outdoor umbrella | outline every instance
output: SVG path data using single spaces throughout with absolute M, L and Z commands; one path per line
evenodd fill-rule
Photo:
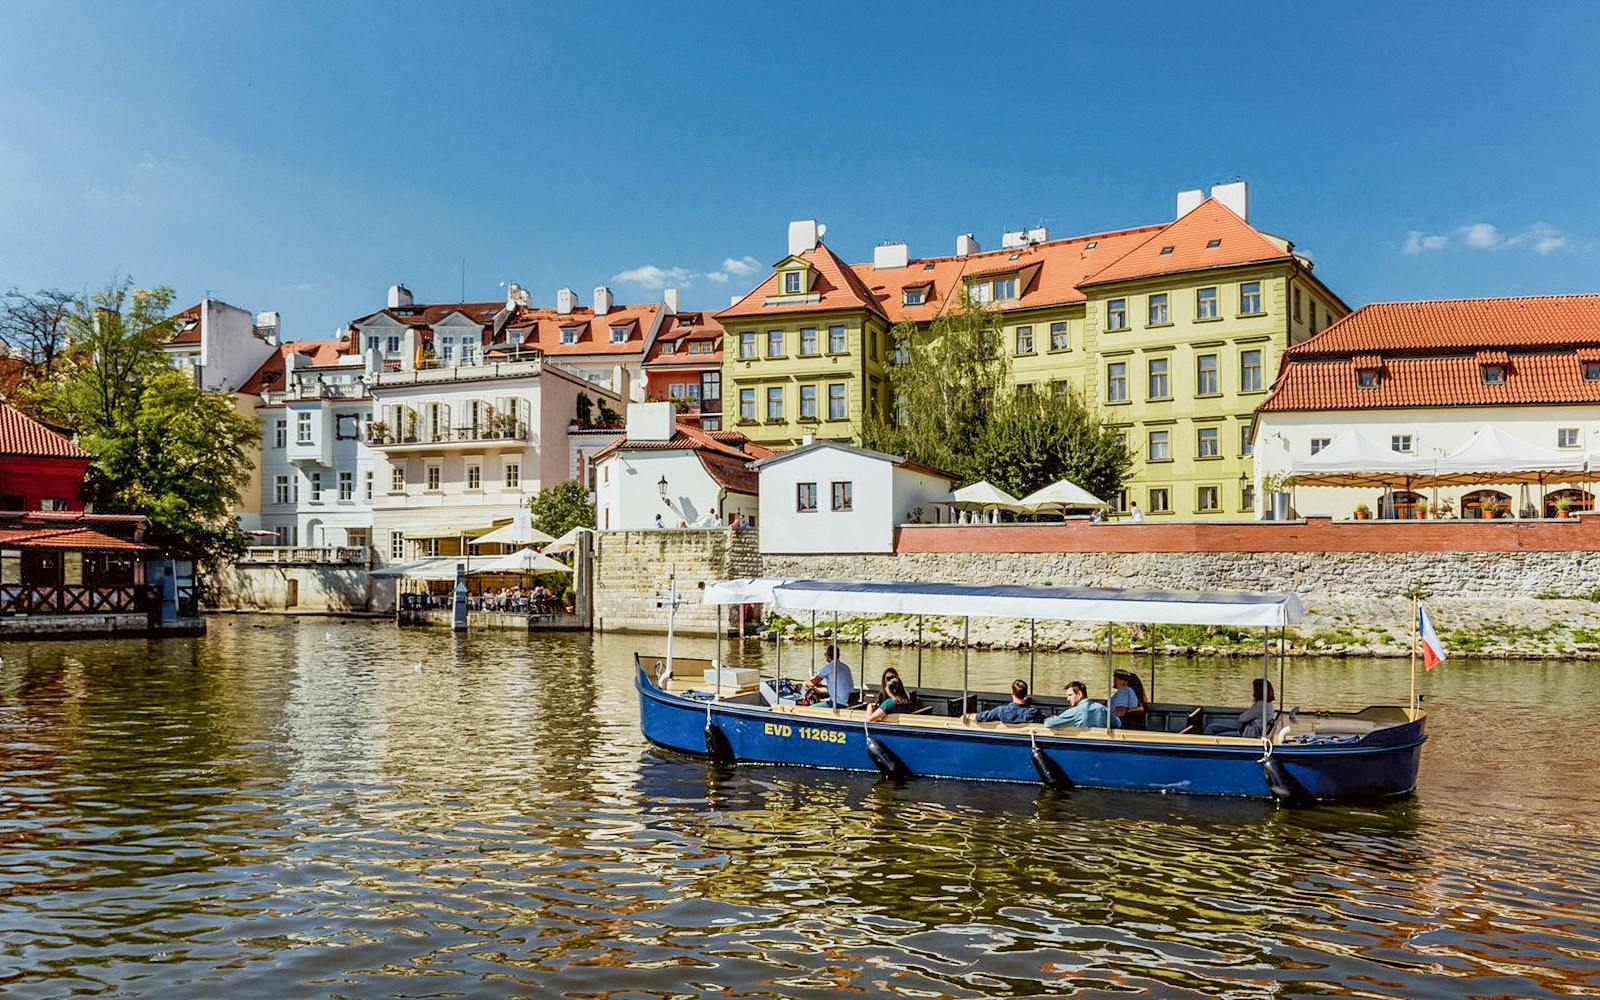
M 511 522 L 475 539 L 478 544 L 491 543 L 503 545 L 522 545 L 554 541 L 552 537 L 532 526 L 531 512 L 524 509 L 517 511 Z
M 1069 508 L 1092 508 L 1105 507 L 1106 503 L 1070 481 L 1063 479 L 1040 489 L 1023 498 L 1020 502 L 1023 506 L 1035 511 L 1059 508 L 1063 514 Z
M 536 574 L 552 572 L 572 573 L 571 568 L 549 557 L 536 552 L 531 548 L 522 550 L 497 557 L 472 568 L 471 573 L 527 573 Z
M 944 504 L 961 511 L 989 512 L 1002 510 L 1018 513 L 1031 513 L 1031 509 L 1025 506 L 1016 498 L 985 480 L 963 487 L 933 501 Z
M 571 551 L 576 550 L 579 536 L 584 533 L 592 533 L 593 529 L 582 526 L 574 526 L 560 536 L 548 545 L 544 546 L 543 550 L 546 554 Z

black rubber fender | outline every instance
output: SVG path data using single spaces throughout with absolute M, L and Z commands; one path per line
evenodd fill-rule
M 911 773 L 904 763 L 893 752 L 874 737 L 868 735 L 865 744 L 867 753 L 884 777 L 897 781 L 905 780 L 911 777 Z
M 705 738 L 707 755 L 712 762 L 719 765 L 730 765 L 735 763 L 735 755 L 730 742 L 719 726 L 708 717 L 705 728 Z
M 1074 786 L 1070 778 L 1060 766 L 1046 755 L 1036 744 L 1031 751 L 1032 762 L 1043 785 L 1052 789 L 1067 791 L 1072 790 Z
M 1273 757 L 1267 757 L 1261 761 L 1264 776 L 1271 793 L 1276 799 L 1287 802 L 1301 801 L 1307 798 L 1305 792 L 1288 772 L 1281 762 Z

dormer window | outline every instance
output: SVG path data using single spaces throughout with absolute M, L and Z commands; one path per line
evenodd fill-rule
M 575 327 L 568 327 L 561 330 L 561 344 L 570 346 L 577 343 L 579 335 L 579 328 Z
M 783 286 L 784 294 L 800 294 L 803 290 L 803 277 L 801 271 L 795 270 L 793 271 L 787 271 L 783 273 Z
M 903 293 L 903 303 L 907 306 L 912 306 L 923 305 L 926 300 L 926 287 L 906 288 Z
M 1214 249 L 1220 247 L 1222 241 L 1221 238 L 1214 238 L 1209 240 L 1206 245 L 1206 249 Z
M 1357 371 L 1357 386 L 1361 389 L 1375 389 L 1381 386 L 1381 372 L 1375 368 Z
M 628 338 L 628 327 L 611 327 L 610 330 L 611 343 L 616 344 L 625 343 Z
M 1505 383 L 1506 377 L 1506 366 L 1499 364 L 1486 364 L 1481 366 L 1481 377 L 1483 385 L 1501 385 Z
M 1585 361 L 1582 368 L 1584 381 L 1592 382 L 1600 382 L 1600 361 Z

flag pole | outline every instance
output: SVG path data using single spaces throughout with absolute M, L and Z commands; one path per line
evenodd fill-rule
M 1413 595 L 1413 600 L 1411 620 L 1413 634 L 1411 646 L 1410 679 L 1410 706 L 1413 712 L 1417 710 L 1416 689 L 1417 652 L 1419 637 L 1419 597 Z

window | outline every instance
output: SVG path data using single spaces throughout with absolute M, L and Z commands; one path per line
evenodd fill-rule
M 1600 381 L 1600 362 L 1590 361 L 1583 362 L 1583 378 L 1587 381 Z
M 289 480 L 288 475 L 277 475 L 274 481 L 274 502 L 278 504 L 289 504 L 291 499 Z
M 1163 487 L 1159 488 L 1151 488 L 1148 492 L 1148 512 L 1153 513 L 1171 512 L 1170 499 L 1170 493 L 1168 488 Z
M 370 470 L 364 473 L 364 497 L 366 501 L 371 501 L 373 497 L 374 485 L 374 473 Z
M 1168 295 L 1163 293 L 1149 295 L 1148 306 L 1148 326 L 1166 325 L 1169 321 Z
M 797 483 L 797 512 L 817 512 L 817 483 Z
M 1575 448 L 1579 447 L 1579 428 L 1559 428 L 1557 432 L 1557 446 L 1560 448 Z
M 1253 511 L 1255 504 L 1255 487 L 1253 483 L 1248 482 L 1241 488 L 1240 501 L 1240 511 Z
M 869 360 L 877 361 L 879 357 L 879 332 L 876 330 L 869 330 L 867 335 L 868 351 Z
M 844 383 L 829 383 L 828 388 L 828 420 L 843 420 L 847 419 L 846 396 L 846 388 Z
M 626 343 L 628 337 L 628 327 L 610 327 L 610 334 L 611 343 L 616 344 Z
M 739 419 L 747 421 L 756 421 L 756 409 L 755 390 L 751 388 L 739 389 Z
M 799 416 L 801 420 L 816 420 L 818 415 L 817 410 L 817 391 L 815 385 L 800 385 L 799 390 Z
M 366 350 L 371 351 L 375 351 L 379 349 L 380 338 L 376 335 L 369 335 L 365 338 Z
M 480 490 L 482 486 L 481 471 L 481 464 L 477 463 L 469 463 L 466 467 L 466 488 L 469 490 Z
M 842 354 L 847 352 L 847 342 L 845 326 L 835 325 L 828 328 L 829 342 L 828 352 L 835 354 Z
M 1253 456 L 1253 427 L 1249 424 L 1245 424 L 1240 426 L 1240 443 L 1239 452 L 1242 457 L 1248 458 Z
M 1069 395 L 1071 391 L 1071 381 L 1064 379 L 1060 379 L 1052 382 L 1052 394 L 1057 397 L 1063 397 Z
M 576 327 L 568 327 L 561 330 L 561 344 L 566 345 L 573 345 L 577 343 L 580 330 Z
M 1331 442 L 1331 438 L 1327 437 L 1315 437 L 1310 439 L 1310 453 L 1313 457 L 1329 446 Z
M 391 354 L 395 354 L 399 352 L 401 348 L 401 337 L 397 335 L 392 335 L 387 337 L 386 346 L 386 353 Z
M 1034 353 L 1033 331 L 1031 326 L 1020 326 L 1016 329 L 1015 340 L 1015 351 L 1017 355 L 1025 355 Z
M 1412 453 L 1413 441 L 1412 435 L 1391 435 L 1391 447 L 1392 451 L 1400 453 Z
M 766 389 L 766 418 L 768 422 L 781 422 L 784 418 L 784 394 L 782 386 L 773 386 Z
M 1262 351 L 1258 349 L 1243 351 L 1240 356 L 1241 369 L 1240 376 L 1240 392 L 1246 392 L 1260 391 L 1262 387 Z
M 1107 329 L 1115 331 L 1128 330 L 1126 299 L 1111 299 L 1107 305 Z
M 443 365 L 447 365 L 451 362 L 453 354 L 453 346 L 451 341 L 447 338 L 443 338 L 437 352 L 438 359 Z
M 507 489 L 520 489 L 520 464 L 507 462 L 504 467 L 504 487 Z
M 1204 427 L 1197 430 L 1197 457 L 1202 459 L 1219 458 L 1220 454 L 1219 429 L 1215 427 Z
M 1219 488 L 1215 486 L 1197 486 L 1196 507 L 1198 511 L 1216 511 L 1220 509 Z
M 818 351 L 818 332 L 816 328 L 801 328 L 799 354 L 804 355 L 816 355 Z
M 903 293 L 903 304 L 909 306 L 922 305 L 926 300 L 926 287 L 906 288 Z
M 1197 289 L 1196 312 L 1196 319 L 1201 320 L 1210 320 L 1218 318 L 1218 289 L 1214 286 Z
M 275 422 L 275 447 L 282 449 L 286 447 L 287 437 L 287 420 L 280 419 Z
M 738 356 L 742 359 L 751 359 L 756 357 L 756 335 L 754 331 L 745 331 L 738 333 L 739 341 Z
M 1148 398 L 1154 400 L 1170 398 L 1169 371 L 1169 359 L 1151 359 L 1149 363 Z
M 342 502 L 351 502 L 354 497 L 354 473 L 350 471 L 339 471 L 338 476 L 338 500 Z
M 426 489 L 430 491 L 438 491 L 441 487 L 441 480 L 442 470 L 440 465 L 434 464 L 430 464 L 426 466 Z
M 783 279 L 784 294 L 799 294 L 803 291 L 802 283 L 803 277 L 801 271 L 794 270 L 784 272 Z
M 404 558 L 404 534 L 400 531 L 391 531 L 389 534 L 389 555 L 392 560 L 399 560 Z
M 1240 301 L 1239 315 L 1258 315 L 1263 313 L 1261 290 L 1261 283 L 1257 281 L 1241 283 L 1239 287 Z
M 308 412 L 301 412 L 296 415 L 297 431 L 297 444 L 308 444 L 312 442 L 312 414 Z
M 1200 396 L 1215 395 L 1219 393 L 1218 358 L 1217 354 L 1203 354 L 1196 357 L 1196 394 Z
M 338 414 L 335 419 L 336 429 L 335 440 L 357 440 L 360 435 L 360 414 Z
M 701 374 L 701 399 L 708 401 L 714 400 L 721 401 L 721 371 L 708 371 Z
M 1301 318 L 1302 308 L 1302 294 L 1300 288 L 1295 287 L 1292 294 L 1293 310 L 1294 319 L 1298 320 Z
M 996 279 L 993 283 L 993 290 L 992 297 L 994 301 L 1004 302 L 1017 299 L 1017 279 L 1013 277 Z
M 1127 402 L 1128 398 L 1127 375 L 1127 365 L 1125 361 L 1107 364 L 1107 401 L 1112 403 Z
M 423 553 L 428 557 L 438 557 L 441 550 L 440 538 L 429 538 L 424 541 L 423 546 Z
M 322 503 L 322 474 L 319 472 L 312 472 L 309 477 L 310 487 L 310 502 L 315 503 Z
M 766 356 L 770 358 L 783 357 L 785 348 L 785 330 L 768 330 L 767 338 Z
M 404 492 L 406 487 L 405 474 L 405 470 L 403 466 L 398 465 L 391 468 L 391 492 Z
M 1165 430 L 1150 432 L 1148 438 L 1148 462 L 1163 462 L 1171 460 L 1170 445 L 1170 432 Z
M 1359 389 L 1375 389 L 1379 387 L 1381 382 L 1380 373 L 1378 369 L 1362 369 L 1357 372 L 1357 385 Z
M 1481 377 L 1483 385 L 1500 385 L 1505 383 L 1506 377 L 1506 369 L 1504 365 L 1493 364 L 1481 366 Z
M 853 482 L 832 482 L 832 510 L 837 512 L 853 510 Z
M 1070 336 L 1069 327 L 1066 322 L 1053 322 L 1050 327 L 1051 341 L 1051 350 L 1065 350 L 1070 348 Z

